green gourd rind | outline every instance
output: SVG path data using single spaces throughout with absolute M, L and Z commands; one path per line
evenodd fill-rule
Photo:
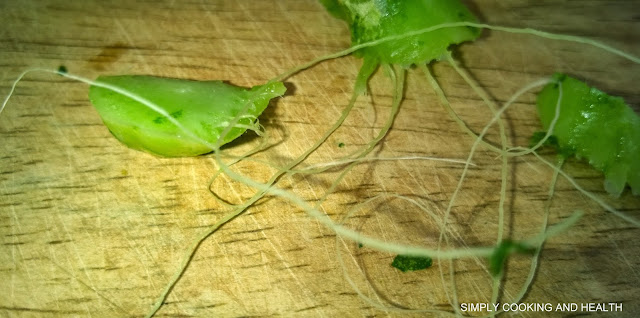
M 319 0 L 333 16 L 348 22 L 351 33 L 352 46 L 390 36 L 400 35 L 445 23 L 460 22 L 476 22 L 474 15 L 461 3 L 457 0 Z M 443 56 L 450 45 L 476 39 L 481 33 L 480 28 L 462 27 L 445 28 L 397 40 L 382 43 L 375 46 L 363 48 L 354 54 L 368 59 L 372 59 L 379 63 L 398 64 L 407 66 L 420 63 L 428 63 Z
M 604 186 L 606 191 L 618 197 L 628 183 L 634 195 L 640 194 L 640 117 L 626 104 L 622 98 L 611 96 L 576 79 L 563 74 L 555 74 L 553 83 L 548 84 L 539 94 L 537 100 L 538 111 L 544 128 L 547 131 L 554 117 L 561 83 L 562 95 L 558 120 L 552 133 L 557 139 L 560 152 L 566 154 L 574 154 L 577 158 L 586 160 L 596 169 L 603 172 L 605 176 Z
M 141 103 L 121 94 L 108 89 L 91 85 L 89 93 L 89 99 L 97 110 L 105 124 L 114 136 L 128 147 L 166 157 L 181 157 L 201 155 L 212 151 L 211 145 L 220 145 L 230 142 L 244 133 L 247 126 L 251 126 L 267 106 L 272 98 L 283 95 L 286 89 L 282 83 L 274 82 L 248 89 L 238 87 L 218 81 L 197 81 L 147 76 L 100 76 L 95 82 L 116 86 L 145 99 L 161 108 L 198 138 L 194 138 L 177 126 L 164 116 Z M 243 115 L 222 139 L 218 141 L 225 128 L 239 115 Z

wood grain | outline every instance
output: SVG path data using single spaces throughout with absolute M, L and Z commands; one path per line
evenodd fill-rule
M 210 156 L 167 160 L 126 148 L 112 137 L 87 99 L 87 86 L 51 74 L 33 73 L 23 78 L 0 118 L 0 314 L 7 317 L 140 317 L 147 313 L 187 253 L 191 243 L 229 210 L 213 198 L 210 189 L 230 202 L 240 202 L 254 191 L 222 176 L 208 186 L 218 167 Z M 258 85 L 299 64 L 350 46 L 347 26 L 328 15 L 318 3 L 309 0 L 227 1 L 110 1 L 12 0 L 0 2 L 0 19 L 5 23 L 0 34 L 0 93 L 5 97 L 17 76 L 27 68 L 67 66 L 69 72 L 93 79 L 101 74 L 142 74 L 195 79 L 221 79 L 240 86 Z M 246 316 L 381 316 L 401 314 L 378 309 L 362 299 L 344 277 L 345 272 L 365 295 L 394 308 L 451 310 L 447 296 L 452 286 L 443 287 L 438 269 L 403 274 L 389 266 L 394 255 L 343 241 L 296 206 L 280 198 L 267 196 L 206 240 L 157 316 L 175 317 Z M 523 301 L 529 303 L 623 303 L 621 316 L 634 317 L 640 312 L 640 247 L 636 243 L 640 230 L 607 212 L 572 187 L 566 180 L 559 180 L 549 223 L 558 223 L 579 208 L 586 214 L 572 230 L 551 239 L 545 246 L 533 285 Z M 521 86 L 558 71 L 571 73 L 638 106 L 639 65 L 584 45 L 487 30 L 479 41 L 454 48 L 455 57 L 494 99 L 503 103 Z M 282 166 L 308 149 L 336 120 L 347 103 L 361 61 L 351 56 L 325 62 L 287 79 L 289 93 L 270 107 L 261 118 L 274 145 L 255 157 Z M 591 38 L 640 55 L 640 1 L 513 1 L 479 0 L 466 2 L 486 23 L 539 29 Z M 355 205 L 381 193 L 397 193 L 414 199 L 441 216 L 461 173 L 461 165 L 424 161 L 380 161 L 357 165 L 319 208 L 337 221 Z M 391 131 L 371 154 L 380 157 L 421 156 L 465 158 L 473 141 L 450 119 L 420 71 L 411 68 L 406 82 L 405 99 Z M 459 247 L 495 245 L 501 162 L 493 152 L 481 150 L 450 216 L 452 244 Z M 552 171 L 531 156 L 511 160 L 507 202 L 507 234 L 516 240 L 538 234 Z M 306 162 L 312 164 L 335 160 L 363 146 L 375 136 L 389 115 L 392 91 L 389 79 L 380 71 L 370 84 L 371 95 L 360 99 L 346 121 Z M 346 223 L 352 228 L 386 240 L 434 247 L 439 234 L 433 218 L 404 201 L 387 199 L 365 206 Z M 480 130 L 492 116 L 484 104 L 446 62 L 430 66 L 456 109 L 475 132 Z M 491 293 L 485 260 L 468 259 L 455 262 L 459 302 L 488 302 Z M 617 201 L 602 191 L 602 175 L 579 161 L 570 161 L 564 168 L 579 184 L 630 216 L 640 219 L 640 200 L 627 192 Z M 509 143 L 524 145 L 539 126 L 535 111 L 535 93 L 528 93 L 506 114 Z M 313 203 L 323 196 L 338 171 L 318 175 L 283 178 L 277 185 Z M 510 260 L 503 299 L 508 302 L 517 293 L 528 271 L 531 259 L 520 255 Z M 233 167 L 255 180 L 266 181 L 275 170 L 259 162 L 247 161 Z M 256 136 L 248 135 L 224 150 L 238 155 L 259 143 Z M 544 316 L 590 315 L 584 312 L 550 312 Z M 540 312 L 522 312 L 517 315 L 539 318 Z M 488 139 L 498 141 L 497 130 L 491 130 Z M 600 318 L 613 313 L 590 313 Z M 448 263 L 437 263 L 448 273 Z

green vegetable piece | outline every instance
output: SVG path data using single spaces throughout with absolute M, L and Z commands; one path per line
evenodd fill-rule
M 247 89 L 238 87 L 218 81 L 197 81 L 145 76 L 100 76 L 96 82 L 113 85 L 146 99 L 164 110 L 183 126 L 208 144 L 190 136 L 164 116 L 141 103 L 121 94 L 108 89 L 96 86 L 90 86 L 89 97 L 105 124 L 115 137 L 129 147 L 165 157 L 180 157 L 201 155 L 213 151 L 209 145 L 216 144 L 224 129 L 238 116 L 241 117 L 224 137 L 218 145 L 230 142 L 245 132 L 247 126 L 252 125 L 268 104 L 270 99 L 283 95 L 286 89 L 282 83 L 275 82 Z
M 634 195 L 640 195 L 640 117 L 619 97 L 613 97 L 576 79 L 563 74 L 554 74 L 555 82 L 547 85 L 538 96 L 537 103 L 538 110 L 544 129 L 548 130 L 554 117 L 561 83 L 563 93 L 560 108 L 559 117 L 552 134 L 556 136 L 560 151 L 564 153 L 574 153 L 577 158 L 587 160 L 591 166 L 604 173 L 605 177 L 604 187 L 606 191 L 615 196 L 620 196 L 628 182 Z
M 564 158 L 567 158 L 574 155 L 574 152 L 570 149 L 565 148 L 561 148 L 559 144 L 556 136 L 551 135 L 542 145 L 553 148 L 558 152 L 558 154 Z M 541 131 L 535 132 L 532 136 L 530 140 L 530 147 L 533 147 L 546 136 L 546 132 Z
M 507 257 L 513 253 L 530 253 L 535 250 L 521 243 L 508 240 L 503 240 L 494 250 L 492 254 L 489 259 L 489 269 L 491 273 L 494 277 L 498 277 L 502 273 Z
M 533 134 L 530 141 L 530 147 L 534 146 L 539 142 L 546 136 L 546 132 L 540 131 L 538 131 Z M 559 147 L 556 136 L 550 136 L 544 143 L 543 145 L 546 146 L 554 147 Z
M 334 16 L 347 22 L 351 31 L 352 45 L 368 42 L 390 36 L 400 35 L 434 26 L 439 24 L 455 22 L 473 22 L 477 21 L 471 12 L 458 0 L 320 0 L 327 10 Z M 383 63 L 407 65 L 430 62 L 441 57 L 450 45 L 476 39 L 480 34 L 480 29 L 467 27 L 446 28 L 380 44 L 372 47 L 364 48 L 355 53 L 368 59 L 372 59 L 379 63 Z
M 428 268 L 432 266 L 432 260 L 430 257 L 416 256 L 401 255 L 397 255 L 391 264 L 391 266 L 397 268 L 403 272 L 420 270 Z

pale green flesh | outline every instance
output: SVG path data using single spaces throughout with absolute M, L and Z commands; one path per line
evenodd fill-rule
M 603 172 L 606 178 L 605 183 L 605 190 L 618 197 L 622 192 L 628 182 L 634 194 L 640 194 L 640 117 L 620 98 L 609 95 L 578 80 L 562 74 L 554 74 L 555 82 L 546 86 L 538 96 L 537 104 L 539 113 L 544 129 L 548 130 L 551 122 L 555 115 L 555 110 L 559 95 L 559 83 L 561 83 L 563 95 L 560 106 L 560 113 L 553 132 L 557 139 L 562 152 L 575 154 L 577 158 L 584 158 L 595 168 Z
M 129 147 L 166 157 L 195 156 L 211 152 L 211 145 L 221 145 L 229 142 L 240 136 L 247 129 L 239 127 L 232 128 L 218 144 L 218 139 L 226 126 L 246 109 L 246 113 L 254 118 L 241 118 L 237 124 L 246 126 L 252 124 L 267 106 L 270 99 L 283 95 L 286 89 L 282 83 L 276 82 L 254 87 L 250 89 L 238 87 L 218 81 L 196 81 L 146 76 L 100 76 L 97 81 L 115 86 L 146 99 L 167 112 L 182 125 L 206 143 L 191 137 L 164 116 L 137 101 L 113 91 L 95 86 L 90 87 L 89 98 L 98 111 L 103 121 L 115 137 Z
M 348 23 L 354 45 L 368 42 L 390 36 L 400 35 L 446 23 L 461 22 L 476 22 L 476 18 L 459 0 L 320 0 L 330 13 Z M 384 43 L 359 50 L 356 54 L 380 63 L 398 64 L 407 66 L 412 64 L 427 63 L 442 56 L 450 45 L 473 40 L 481 34 L 479 29 L 464 27 L 442 29 Z

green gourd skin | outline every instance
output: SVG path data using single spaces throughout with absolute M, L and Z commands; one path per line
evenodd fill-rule
M 423 29 L 440 24 L 456 22 L 477 22 L 476 18 L 463 4 L 456 0 L 319 0 L 332 15 L 347 22 L 351 31 L 352 45 L 368 42 L 386 37 Z M 420 63 L 428 63 L 443 56 L 450 45 L 476 39 L 480 34 L 480 29 L 465 27 L 455 27 L 442 29 L 384 43 L 374 46 L 361 49 L 356 54 L 367 59 L 371 59 L 378 63 L 397 64 L 407 66 Z
M 554 117 L 559 94 L 559 82 L 562 86 L 562 97 L 558 120 L 552 133 L 557 139 L 560 152 L 566 154 L 573 154 L 580 159 L 585 159 L 596 169 L 603 172 L 605 176 L 604 186 L 606 191 L 615 196 L 620 196 L 628 182 L 634 195 L 640 195 L 640 117 L 626 104 L 622 98 L 611 96 L 576 79 L 563 74 L 555 74 L 553 83 L 548 84 L 538 96 L 537 101 L 538 110 L 544 129 L 548 130 Z
M 216 144 L 220 145 L 230 142 L 245 132 L 245 127 L 233 127 L 218 144 L 218 140 L 224 129 L 245 110 L 251 118 L 244 116 L 236 124 L 249 127 L 268 105 L 270 99 L 283 95 L 286 89 L 282 83 L 274 82 L 248 89 L 238 87 L 218 81 L 197 81 L 147 76 L 101 76 L 95 81 L 115 86 L 146 99 L 164 110 L 183 126 L 206 143 L 191 137 L 164 116 L 141 103 L 121 94 L 108 89 L 91 85 L 89 93 L 89 99 L 97 110 L 105 124 L 115 137 L 129 147 L 165 157 L 180 157 L 195 156 L 211 152 L 211 145 Z

